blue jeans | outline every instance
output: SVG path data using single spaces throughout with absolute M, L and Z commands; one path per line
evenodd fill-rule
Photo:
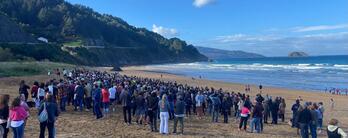
M 169 118 L 172 119 L 174 118 L 174 102 L 169 102 L 169 108 L 170 106 L 169 113 Z
M 218 122 L 219 110 L 220 109 L 214 109 L 214 106 L 213 108 L 212 121 L 213 122 Z
M 60 101 L 60 107 L 61 111 L 66 111 L 66 107 L 65 109 L 66 105 L 67 97 L 62 97 Z
M 101 103 L 99 102 L 94 102 L 94 106 L 93 106 L 95 114 L 97 118 L 97 119 L 102 117 L 103 116 L 100 108 Z
M 17 127 L 11 127 L 13 131 L 13 138 L 23 138 L 24 136 L 24 122 L 21 126 Z
M 318 128 L 321 129 L 322 129 L 323 121 L 323 119 L 318 119 Z
M 301 123 L 299 124 L 300 128 L 301 136 L 303 138 L 309 138 L 309 132 L 308 134 L 309 124 L 305 124 Z
M 236 110 L 236 117 L 235 115 L 236 119 L 240 119 L 240 110 Z
M 293 112 L 292 117 L 291 124 L 292 122 L 292 127 L 295 127 L 295 122 L 296 116 L 296 112 Z
M 256 117 L 255 117 L 251 119 L 250 126 L 251 132 L 253 132 L 255 127 L 256 127 L 257 134 L 258 133 L 262 132 L 261 131 L 260 126 L 260 119 L 262 118 Z
M 109 112 L 109 102 L 103 102 L 104 113 L 105 111 L 106 113 Z
M 77 106 L 79 106 L 79 110 L 82 111 L 83 111 L 83 98 L 76 98 L 75 103 L 76 101 L 75 106 L 75 110 L 77 110 Z
M 317 128 L 317 125 L 316 124 L 312 124 L 311 122 L 310 126 L 310 130 L 312 138 L 317 138 L 317 130 L 316 132 Z

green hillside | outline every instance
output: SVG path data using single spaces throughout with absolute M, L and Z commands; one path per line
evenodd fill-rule
M 206 57 L 202 55 L 191 45 L 177 38 L 168 39 L 158 34 L 143 28 L 137 28 L 128 24 L 120 18 L 104 14 L 100 14 L 87 7 L 80 5 L 73 5 L 63 0 L 0 0 L 0 11 L 30 36 L 35 38 L 42 37 L 47 38 L 51 47 L 54 46 L 62 52 L 68 53 L 76 62 L 83 64 L 99 65 L 126 64 L 147 64 L 156 63 L 179 62 L 188 62 L 206 60 Z M 21 43 L 23 39 L 7 39 L 16 43 Z M 0 41 L 3 47 L 11 48 L 2 44 L 10 41 Z M 26 46 L 29 48 L 37 45 Z M 13 48 L 12 53 L 17 53 Z M 30 57 L 32 55 L 21 55 Z M 9 25 L 8 28 L 14 28 Z M 1 35 L 3 30 L 0 30 Z

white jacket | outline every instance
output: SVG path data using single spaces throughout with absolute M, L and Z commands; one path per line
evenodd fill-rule
M 330 125 L 328 125 L 328 131 L 332 132 L 336 130 L 338 128 L 338 134 L 339 134 L 343 137 L 341 138 L 347 138 L 347 134 L 340 128 L 339 129 L 338 126 Z

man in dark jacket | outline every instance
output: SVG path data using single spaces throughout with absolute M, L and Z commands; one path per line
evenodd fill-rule
M 292 115 L 292 121 L 291 119 L 292 123 L 292 127 L 295 127 L 295 118 L 297 113 L 300 106 L 300 100 L 296 100 L 296 102 L 292 107 L 291 109 L 293 114 Z
M 173 133 L 176 133 L 176 130 L 178 121 L 180 121 L 181 129 L 181 134 L 183 134 L 184 124 L 184 116 L 185 106 L 185 102 L 184 102 L 182 97 L 179 97 L 179 100 L 176 102 L 175 107 L 176 107 L 175 112 L 174 130 Z
M 77 111 L 77 107 L 79 107 L 79 109 L 82 113 L 83 109 L 83 101 L 85 93 L 84 86 L 80 83 L 78 83 L 78 84 L 75 91 L 75 109 L 73 110 Z
M 252 116 L 251 125 L 250 123 L 251 132 L 252 134 L 255 126 L 256 128 L 257 133 L 260 133 L 261 131 L 261 118 L 263 117 L 263 113 L 262 115 L 264 109 L 261 103 L 259 102 L 257 102 L 253 109 Z
M 151 97 L 150 95 L 147 99 L 148 115 L 150 120 L 150 127 L 152 132 L 157 131 L 157 118 L 156 114 L 157 116 L 158 104 L 159 100 L 155 91 L 151 93 Z
M 123 109 L 124 122 L 128 124 L 129 126 L 131 123 L 131 93 L 127 90 L 129 89 L 126 89 L 122 90 L 122 91 L 120 95 L 120 99 Z
M 52 101 L 54 100 L 53 99 L 52 95 L 47 95 L 46 97 L 46 101 L 42 104 L 39 110 L 38 115 L 46 108 L 48 118 L 47 121 L 41 122 L 40 123 L 40 138 L 44 138 L 45 136 L 45 130 L 47 126 L 48 132 L 48 137 L 50 138 L 54 138 L 55 136 L 55 128 L 54 126 L 56 119 L 59 115 L 58 107 L 56 103 Z
M 309 127 L 309 123 L 310 124 L 312 120 L 312 116 L 310 110 L 308 109 L 308 105 L 305 105 L 304 110 L 300 111 L 298 114 L 297 122 L 298 122 L 301 132 L 301 137 L 304 138 L 308 138 L 309 136 L 308 131 Z
M 277 124 L 278 120 L 278 116 L 279 106 L 278 102 L 275 100 L 274 100 L 271 105 L 271 110 L 272 120 L 272 124 Z
M 98 84 L 97 86 L 96 84 L 95 89 L 92 94 L 93 102 L 93 109 L 95 116 L 96 114 L 96 119 L 99 119 L 103 117 L 102 113 L 100 109 L 101 108 L 102 98 L 101 93 L 102 93 L 100 88 Z

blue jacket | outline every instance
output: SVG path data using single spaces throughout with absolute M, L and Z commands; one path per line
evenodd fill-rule
M 85 95 L 84 91 L 84 87 L 81 85 L 79 85 L 76 89 L 75 94 L 76 92 L 77 96 L 76 98 L 83 99 L 84 97 L 84 93 Z
M 94 101 L 94 102 L 98 103 L 101 102 L 102 95 L 101 94 L 101 90 L 102 89 L 98 88 L 94 90 L 92 94 L 93 94 L 92 97 Z

